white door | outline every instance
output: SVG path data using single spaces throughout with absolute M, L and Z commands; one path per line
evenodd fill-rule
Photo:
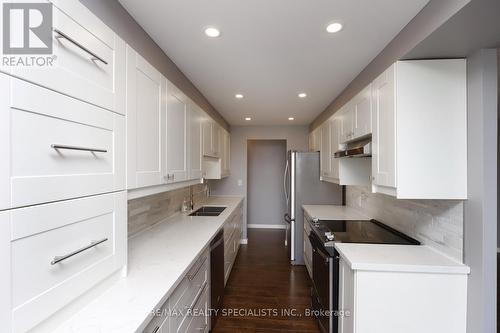
M 339 150 L 340 136 L 340 125 L 341 121 L 337 116 L 330 121 L 330 138 L 331 142 L 330 149 L 331 153 L 330 156 L 331 160 L 330 169 L 330 177 L 335 179 L 339 179 L 339 159 L 334 157 L 334 153 Z
M 354 106 L 355 108 L 355 116 L 354 137 L 357 138 L 362 137 L 368 135 L 372 132 L 372 115 L 371 84 L 358 94 L 355 98 Z
M 330 128 L 329 121 L 326 121 L 321 128 L 321 144 L 320 155 L 321 177 L 330 177 L 330 164 L 331 160 L 330 147 Z
M 162 115 L 165 105 L 166 80 L 160 73 L 127 45 L 127 163 L 127 189 L 162 184 L 161 155 L 162 146 L 161 139 Z
M 200 179 L 202 176 L 202 130 L 204 114 L 202 110 L 195 104 L 192 101 L 189 105 L 189 128 L 188 132 L 189 136 L 188 145 L 189 157 L 189 179 Z
M 396 127 L 395 82 L 395 66 L 393 65 L 382 74 L 372 83 L 373 91 L 373 123 L 372 144 L 373 148 L 372 155 L 372 168 L 373 184 L 382 186 L 396 188 Z
M 187 175 L 188 171 L 187 164 L 187 137 L 186 133 L 187 123 L 187 99 L 174 85 L 169 82 L 167 92 L 166 125 L 166 149 L 164 159 L 165 166 L 164 175 L 164 181 L 170 183 L 178 182 L 187 180 Z

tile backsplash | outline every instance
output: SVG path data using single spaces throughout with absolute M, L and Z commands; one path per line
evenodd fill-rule
M 202 184 L 190 186 L 170 191 L 130 200 L 128 202 L 128 236 L 130 237 L 151 226 L 181 211 L 184 198 L 190 198 L 190 187 L 194 197 L 195 204 L 203 203 L 206 198 L 204 191 L 203 193 L 204 185 Z
M 404 233 L 437 250 L 462 262 L 463 258 L 463 215 L 464 211 L 463 201 L 455 200 L 403 200 L 381 194 L 372 194 L 370 188 L 354 186 L 347 186 L 346 195 L 346 204 L 361 211 L 366 215 L 390 226 L 399 231 Z

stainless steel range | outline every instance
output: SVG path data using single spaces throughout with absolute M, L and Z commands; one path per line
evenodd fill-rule
M 311 232 L 309 236 L 313 251 L 313 286 L 311 289 L 311 300 L 313 312 L 316 316 L 321 331 L 325 333 L 338 333 L 338 317 L 335 315 L 338 311 L 339 287 L 339 255 L 334 246 L 335 242 L 354 243 L 389 244 L 410 245 L 420 245 L 418 241 L 387 226 L 375 220 L 367 221 L 323 220 L 313 219 L 311 223 Z

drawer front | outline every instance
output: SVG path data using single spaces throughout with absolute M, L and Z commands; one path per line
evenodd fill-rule
M 126 192 L 109 194 L 20 209 L 10 211 L 11 229 L 11 248 L 13 323 L 14 331 L 18 332 L 26 331 L 64 306 L 118 269 L 126 263 L 126 215 Z
M 169 299 L 170 308 L 172 311 L 172 316 L 170 319 L 170 332 L 182 332 L 183 324 L 186 324 L 186 318 L 188 314 L 188 310 L 195 304 L 200 293 L 207 286 L 208 280 L 208 263 L 207 256 L 203 255 L 193 266 L 179 286 L 176 289 Z
M 0 177 L 7 177 L 3 180 L 10 188 L 10 192 L 0 196 L 0 208 L 11 208 L 110 192 L 125 189 L 125 117 L 23 81 L 0 73 L 0 88 L 10 90 L 10 97 L 0 102 L 3 114 L 1 118 L 9 121 L 8 134 L 3 133 L 7 140 L 1 145 L 11 144 L 6 149 L 10 158 L 10 169 L 0 169 Z
M 117 101 L 117 85 L 121 87 L 121 73 L 126 69 L 122 67 L 125 61 L 125 43 L 116 37 L 114 33 L 102 23 L 91 32 L 78 23 L 80 12 L 73 13 L 71 17 L 54 5 L 53 10 L 53 31 L 52 42 L 54 60 L 52 66 L 36 67 L 21 66 L 3 67 L 4 71 L 18 77 L 65 94 L 113 111 L 123 112 L 123 108 L 117 107 L 122 103 Z M 77 5 L 79 11 L 85 11 L 85 7 Z M 115 72 L 118 76 L 116 78 L 120 80 L 115 80 Z
M 208 332 L 208 287 L 206 287 L 200 295 L 196 303 L 193 308 L 189 313 L 185 320 L 182 324 L 179 332 L 192 333 L 203 333 Z

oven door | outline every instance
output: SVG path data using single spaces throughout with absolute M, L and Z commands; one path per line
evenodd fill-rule
M 338 268 L 338 255 L 331 257 L 325 250 L 323 245 L 317 236 L 313 232 L 308 236 L 311 242 L 313 254 L 313 279 L 312 302 L 312 306 L 318 320 L 320 327 L 323 332 L 338 333 L 338 318 L 334 315 L 334 311 L 338 308 L 338 285 L 339 281 Z

